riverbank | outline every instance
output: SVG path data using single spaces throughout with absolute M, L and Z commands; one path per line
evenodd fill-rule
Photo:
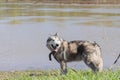
M 77 79 L 86 80 L 120 80 L 120 75 L 119 77 L 120 71 L 120 69 L 113 71 L 109 71 L 111 70 L 104 71 L 101 73 L 93 74 L 91 70 L 81 71 L 82 70 L 77 71 L 75 70 L 69 69 L 69 71 L 67 75 L 60 76 L 62 75 L 58 74 L 60 73 L 59 70 L 45 71 L 38 70 L 30 71 L 22 71 L 6 72 L 0 72 L 0 80 L 48 80 L 46 79 L 53 80 L 79 80 Z
M 19 2 L 32 3 L 53 3 L 66 4 L 120 4 L 120 0 L 113 0 L 115 1 L 111 0 L 1 0 L 0 2 Z

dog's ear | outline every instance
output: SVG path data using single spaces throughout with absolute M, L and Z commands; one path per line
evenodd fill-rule
M 58 36 L 58 33 L 56 33 L 55 36 Z

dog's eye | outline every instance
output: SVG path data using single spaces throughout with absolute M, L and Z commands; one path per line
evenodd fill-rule
M 56 46 L 59 46 L 57 43 Z
M 47 42 L 51 41 L 51 39 L 48 39 Z

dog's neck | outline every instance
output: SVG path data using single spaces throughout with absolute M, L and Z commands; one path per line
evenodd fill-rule
M 59 52 L 66 50 L 64 49 L 68 49 L 68 42 L 64 40 L 61 42 L 61 46 L 57 49 L 56 50 L 55 49 L 56 53 L 61 53 Z

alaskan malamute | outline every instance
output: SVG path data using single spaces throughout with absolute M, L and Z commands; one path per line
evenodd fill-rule
M 89 67 L 95 72 L 99 71 L 100 72 L 102 71 L 103 67 L 103 61 L 101 55 L 101 51 L 100 47 L 97 43 L 88 41 L 77 40 L 71 41 L 69 42 L 60 38 L 57 33 L 54 35 L 50 36 L 47 40 L 46 44 L 48 48 L 51 52 L 49 55 L 49 59 L 51 60 L 51 53 L 57 61 L 59 64 L 60 62 L 61 69 L 61 73 L 66 74 L 67 72 L 67 62 L 76 61 L 84 61 L 85 64 Z

